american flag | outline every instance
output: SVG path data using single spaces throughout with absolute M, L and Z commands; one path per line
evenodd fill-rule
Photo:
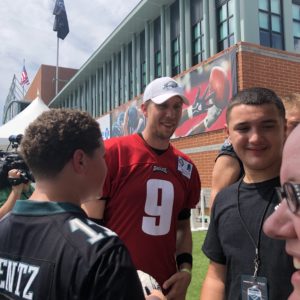
M 21 79 L 20 84 L 24 86 L 25 85 L 29 85 L 30 83 L 28 77 L 27 72 L 25 68 L 25 66 L 24 64 L 21 76 Z

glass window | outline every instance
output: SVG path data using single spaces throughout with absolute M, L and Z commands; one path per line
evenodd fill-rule
M 300 2 L 298 1 L 292 1 L 297 3 L 293 3 L 292 7 L 293 13 L 293 27 L 294 45 L 294 49 L 298 52 L 300 52 Z
M 161 77 L 162 76 L 161 69 L 161 51 L 157 51 L 155 54 L 154 61 L 155 59 L 155 78 Z
M 226 5 L 223 5 L 219 11 L 219 21 L 221 22 L 225 20 L 226 18 L 227 20 L 227 9 Z
M 260 33 L 260 41 L 261 45 L 268 47 L 270 47 L 271 46 L 270 41 L 270 36 L 268 32 L 264 31 L 261 30 Z
M 235 45 L 234 44 L 234 37 L 232 34 L 229 38 L 229 46 Z
M 233 2 L 234 1 L 230 0 L 228 2 L 228 16 L 233 15 L 234 15 Z
M 281 11 L 282 11 L 282 0 L 259 0 L 259 15 L 260 37 L 260 44 L 264 46 L 271 47 L 279 49 L 284 49 L 283 40 L 284 42 L 283 33 L 283 23 Z
M 229 21 L 229 34 L 234 34 L 234 25 L 233 18 L 230 18 Z
M 282 39 L 280 34 L 273 33 L 272 36 L 272 47 L 277 49 L 281 49 L 283 48 L 282 45 Z
M 220 25 L 220 38 L 223 39 L 228 36 L 228 28 L 227 23 L 224 23 Z
M 178 38 L 172 41 L 172 76 L 174 76 L 180 73 L 180 57 L 179 42 L 179 38 Z
M 298 23 L 294 22 L 293 27 L 293 34 L 295 37 L 299 37 L 300 39 L 300 22 Z
M 258 1 L 259 5 L 259 9 L 264 10 L 266 10 L 267 12 L 268 8 L 268 0 L 260 0 Z
M 300 38 L 298 39 L 299 38 L 294 38 L 294 46 L 295 50 L 300 52 Z
M 221 51 L 230 46 L 234 44 L 234 17 L 233 2 L 232 0 L 228 0 L 226 1 L 221 1 L 223 2 L 218 1 L 216 2 L 218 13 L 217 25 L 218 35 L 218 51 Z
M 269 29 L 268 18 L 268 14 L 261 12 L 259 12 L 259 20 L 260 28 L 266 29 L 267 30 Z
M 299 20 L 300 22 L 300 5 L 294 4 L 292 6 L 293 19 L 295 20 Z
M 200 36 L 200 23 L 197 23 L 193 28 L 193 37 L 196 38 Z
M 192 28 L 191 32 L 192 34 L 191 38 L 192 58 L 192 65 L 195 65 L 199 63 L 203 60 L 204 51 L 203 46 L 204 35 L 203 26 L 203 1 L 201 0 L 191 0 L 191 22 Z
M 281 28 L 280 17 L 276 16 L 273 16 L 271 17 L 272 31 L 278 32 L 280 33 L 281 32 Z
M 280 0 L 271 0 L 271 12 L 274 13 L 279 14 L 281 13 L 280 4 Z

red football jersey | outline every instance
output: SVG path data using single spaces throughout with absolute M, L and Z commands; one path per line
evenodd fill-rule
M 148 273 L 158 281 L 160 285 L 176 272 L 175 252 L 176 248 L 176 227 L 179 213 L 185 208 L 194 208 L 200 198 L 200 180 L 196 167 L 188 157 L 170 144 L 169 148 L 163 154 L 159 155 L 152 149 L 145 142 L 138 134 L 129 136 L 109 139 L 105 141 L 106 153 L 106 159 L 108 167 L 108 172 L 102 197 L 107 199 L 104 219 L 105 225 L 117 233 L 124 242 L 130 252 L 136 268 Z

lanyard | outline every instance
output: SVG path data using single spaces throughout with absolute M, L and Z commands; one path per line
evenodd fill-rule
M 246 224 L 241 215 L 240 208 L 240 187 L 243 180 L 243 178 L 241 178 L 238 185 L 237 194 L 237 207 L 240 220 L 253 245 L 255 249 L 254 268 L 254 273 L 253 277 L 256 279 L 257 278 L 257 274 L 260 266 L 260 258 L 259 254 L 261 237 L 262 229 L 265 216 L 268 209 L 270 205 L 275 192 L 275 190 L 274 189 L 268 202 L 268 203 L 264 209 L 260 222 L 258 234 L 258 239 L 256 243 L 255 238 L 251 235 L 251 234 Z

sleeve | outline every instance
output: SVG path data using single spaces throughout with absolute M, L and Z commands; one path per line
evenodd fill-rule
M 239 163 L 241 171 L 239 177 L 241 177 L 243 175 L 244 171 L 242 162 L 239 158 L 235 152 L 235 151 L 231 143 L 228 139 L 226 139 L 223 144 L 215 160 L 215 163 L 219 157 L 225 155 L 231 156 L 233 158 L 237 159 Z
M 216 208 L 218 201 L 218 194 L 213 204 L 209 226 L 202 248 L 203 253 L 211 260 L 217 263 L 226 265 L 226 258 L 222 248 L 218 234 L 218 224 L 216 216 Z
M 94 267 L 89 277 L 89 283 L 88 292 L 90 296 L 88 300 L 104 299 L 133 300 L 140 300 L 144 299 L 144 296 L 141 284 L 128 252 L 123 244 L 110 248 L 101 255 Z
M 218 158 L 219 157 L 223 155 L 228 155 L 230 156 L 238 159 L 238 158 L 235 152 L 231 143 L 228 139 L 226 139 L 223 144 L 215 160 L 215 162 Z

